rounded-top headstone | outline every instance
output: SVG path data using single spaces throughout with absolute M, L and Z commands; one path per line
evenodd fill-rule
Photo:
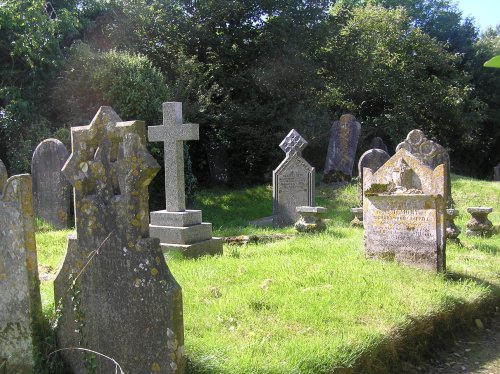
M 61 172 L 61 170 L 69 155 L 67 150 L 63 143 L 56 139 L 46 139 L 38 145 L 33 154 L 31 168 L 33 188 L 33 204 L 36 217 L 49 223 L 55 228 L 60 229 L 67 228 L 70 211 L 70 185 Z
M 371 148 L 374 149 L 380 149 L 386 151 L 384 152 L 388 152 L 388 149 L 382 138 L 378 137 L 374 137 L 371 144 Z
M 381 149 L 371 149 L 362 154 L 358 162 L 358 171 L 360 187 L 358 190 L 359 199 L 362 205 L 363 197 L 363 193 L 362 189 L 363 183 L 363 168 L 370 168 L 374 172 L 378 170 L 382 165 L 390 159 L 390 155 L 385 151 Z

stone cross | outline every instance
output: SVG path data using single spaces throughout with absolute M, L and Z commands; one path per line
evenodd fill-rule
M 294 154 L 301 156 L 302 150 L 307 146 L 308 142 L 293 128 L 278 146 L 286 153 L 287 158 Z
M 163 104 L 163 124 L 158 126 L 152 126 L 148 127 L 148 141 L 160 141 L 164 142 L 165 189 L 166 201 L 166 210 L 169 211 L 181 212 L 185 211 L 185 193 L 183 141 L 199 139 L 199 124 L 182 124 L 182 102 L 167 102 Z

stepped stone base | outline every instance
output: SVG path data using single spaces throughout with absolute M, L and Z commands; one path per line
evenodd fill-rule
M 202 214 L 200 210 L 187 210 L 183 212 L 170 212 L 164 210 L 151 212 L 151 222 L 149 226 L 150 236 L 159 239 L 162 250 L 180 250 L 186 257 L 197 257 L 205 255 L 214 255 L 223 253 L 222 242 L 221 238 L 212 238 L 212 227 L 211 223 L 202 222 Z

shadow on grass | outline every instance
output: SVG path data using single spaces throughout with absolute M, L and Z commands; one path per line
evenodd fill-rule
M 461 273 L 457 272 L 448 272 L 445 274 L 445 278 L 452 281 L 459 282 L 466 281 L 466 280 L 474 282 L 476 284 L 481 285 L 485 285 L 489 287 L 493 290 L 494 295 L 495 295 L 500 298 L 500 286 L 494 284 L 487 281 L 483 279 L 466 274 Z

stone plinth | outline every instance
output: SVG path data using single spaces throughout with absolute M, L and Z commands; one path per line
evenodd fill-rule
M 300 214 L 300 218 L 295 224 L 295 228 L 298 232 L 305 233 L 310 233 L 321 232 L 325 230 L 326 226 L 323 220 L 325 214 L 327 209 L 323 207 L 300 206 L 296 207 L 296 211 Z
M 356 227 L 363 227 L 363 209 L 362 207 L 358 207 L 356 208 L 351 208 L 351 212 L 354 214 L 354 218 L 350 223 L 351 226 Z
M 461 230 L 455 225 L 454 220 L 458 215 L 459 213 L 460 212 L 456 209 L 447 209 L 446 212 L 446 234 L 447 240 L 453 241 L 458 243 L 461 241 L 457 238 L 461 232 Z
M 493 209 L 490 207 L 470 207 L 466 210 L 471 215 L 471 219 L 467 222 L 466 227 L 466 236 L 476 236 L 491 237 L 494 231 L 492 222 L 488 218 L 488 214 L 492 212 Z
M 367 257 L 391 260 L 395 260 L 404 264 L 436 271 L 445 271 L 446 232 L 445 227 L 445 213 L 447 197 L 446 174 L 445 165 L 439 165 L 433 170 L 425 165 L 404 149 L 400 150 L 375 172 L 368 168 L 364 169 L 363 187 L 364 197 L 363 206 L 364 240 L 365 253 Z
M 150 237 L 159 238 L 162 250 L 178 249 L 187 257 L 196 257 L 204 255 L 214 255 L 223 253 L 222 238 L 212 238 L 212 224 L 202 222 L 202 212 L 198 210 L 186 210 L 185 199 L 184 164 L 183 141 L 199 139 L 199 129 L 198 124 L 183 124 L 182 113 L 182 102 L 168 102 L 163 104 L 163 124 L 159 126 L 149 126 L 148 131 L 148 141 L 159 141 L 164 142 L 164 155 L 166 210 L 151 212 L 151 221 L 149 227 Z

